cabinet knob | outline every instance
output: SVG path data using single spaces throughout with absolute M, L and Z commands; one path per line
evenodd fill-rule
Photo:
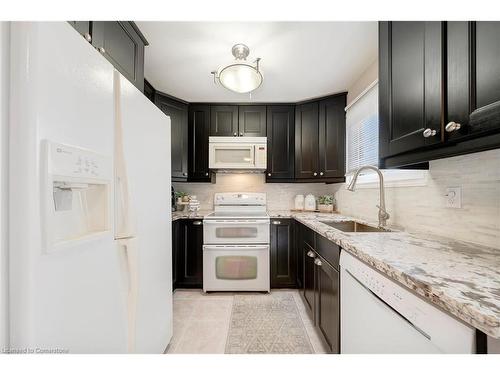
M 187 176 L 187 173 L 185 172 L 184 171 L 183 176 Z
M 238 134 L 241 136 L 243 136 L 243 133 L 241 132 Z
M 100 53 L 105 54 L 106 52 L 104 48 L 103 47 L 99 47 L 98 50 Z
M 315 172 L 314 171 L 313 176 L 317 176 L 317 172 Z
M 323 176 L 325 174 L 322 172 L 320 172 L 320 176 Z
M 266 174 L 270 177 L 271 175 L 271 173 Z
M 431 136 L 435 136 L 436 134 L 436 130 L 428 128 L 423 131 L 423 135 L 426 139 L 427 138 Z
M 196 220 L 198 221 L 193 221 L 193 225 L 198 225 L 196 226 L 202 225 L 202 221 Z
M 207 172 L 206 171 L 205 176 L 209 176 L 209 172 Z
M 307 254 L 308 257 L 314 258 L 315 256 L 314 252 L 312 251 L 308 251 Z
M 90 43 L 92 41 L 92 37 L 91 37 L 90 33 L 86 33 L 85 32 L 84 37 L 86 40 L 86 41 Z
M 235 132 L 234 131 L 233 136 L 237 136 L 237 133 Z
M 280 225 L 281 223 L 281 221 L 277 220 L 276 220 L 271 223 L 274 225 Z
M 322 263 L 320 259 L 318 258 L 317 257 L 314 261 L 315 265 L 320 266 L 322 266 Z
M 445 130 L 448 132 L 452 132 L 460 129 L 461 128 L 461 124 L 453 122 L 449 122 L 445 127 Z

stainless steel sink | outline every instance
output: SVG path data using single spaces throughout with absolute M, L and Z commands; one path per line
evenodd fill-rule
M 344 232 L 390 232 L 390 230 L 367 225 L 353 221 L 332 222 L 330 221 L 319 221 L 322 223 Z

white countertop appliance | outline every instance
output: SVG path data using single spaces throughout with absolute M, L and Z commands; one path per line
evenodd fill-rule
M 214 212 L 206 216 L 203 222 L 204 231 L 203 236 L 204 241 L 203 252 L 203 291 L 270 291 L 270 256 L 269 252 L 270 234 L 270 221 L 266 208 L 266 193 L 216 193 L 214 197 Z
M 376 354 L 380 353 L 397 354 L 401 353 L 414 354 L 451 353 L 462 354 L 475 352 L 475 330 L 438 309 L 343 250 L 340 257 L 341 275 L 341 353 L 356 354 Z
M 10 35 L 11 63 L 11 122 L 9 217 L 10 260 L 9 303 L 10 344 L 12 348 L 65 348 L 71 353 L 163 353 L 172 336 L 172 296 L 170 206 L 170 120 L 72 28 L 67 22 L 12 22 Z
M 229 171 L 234 170 L 245 170 L 264 171 L 267 167 L 267 137 L 215 137 L 209 137 L 209 169 L 225 170 Z

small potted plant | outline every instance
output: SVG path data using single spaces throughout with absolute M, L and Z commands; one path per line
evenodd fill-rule
M 334 199 L 333 196 L 329 195 L 323 195 L 318 198 L 318 210 L 321 212 L 329 212 L 329 213 L 333 212 Z

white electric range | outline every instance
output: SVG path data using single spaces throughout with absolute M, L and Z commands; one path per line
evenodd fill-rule
M 270 234 L 270 221 L 267 210 L 265 193 L 216 193 L 214 197 L 214 212 L 204 218 L 203 275 L 203 291 L 270 291 L 270 256 L 269 252 Z

